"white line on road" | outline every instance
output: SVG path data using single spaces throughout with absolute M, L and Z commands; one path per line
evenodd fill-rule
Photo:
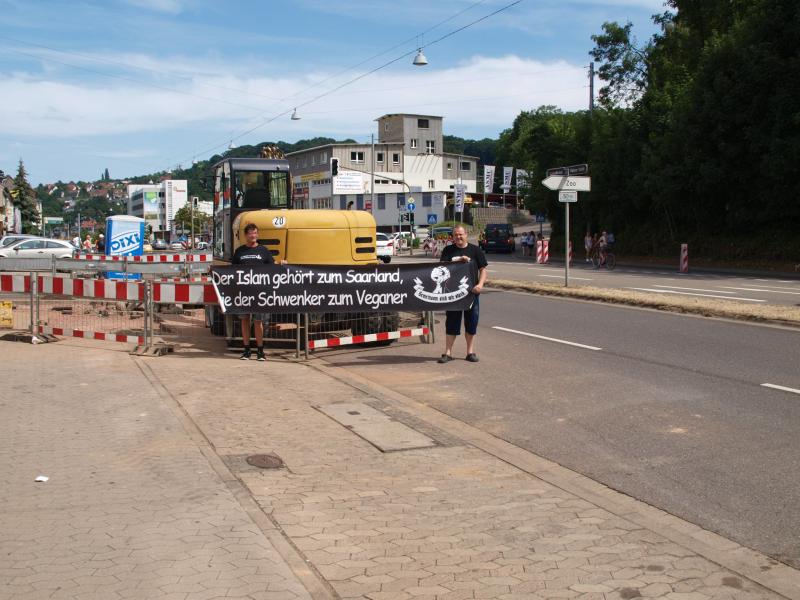
M 767 383 L 762 383 L 761 386 L 788 392 L 798 394 L 800 394 L 800 389 L 797 389 L 779 385 Z
M 541 274 L 537 273 L 536 276 L 543 277 L 548 277 L 553 278 L 564 279 L 564 274 L 558 275 Z M 570 280 L 574 280 L 593 281 L 593 279 L 570 276 Z
M 800 292 L 789 291 L 783 290 L 761 288 L 739 287 L 723 286 L 719 286 L 727 289 L 745 291 L 750 291 L 772 293 L 785 294 L 800 295 Z
M 765 300 L 731 296 L 727 296 L 708 294 L 701 294 L 671 290 L 647 288 L 631 287 L 626 289 L 667 294 L 674 294 L 683 295 L 704 297 L 743 301 L 750 302 L 766 302 Z
M 491 328 L 503 331 L 517 334 L 544 340 L 568 345 L 581 348 L 598 351 L 603 349 L 601 348 L 582 344 L 535 334 L 516 330 L 498 326 L 494 326 Z
M 654 284 L 653 287 L 673 289 L 676 290 L 687 290 L 701 292 L 719 293 L 728 294 L 732 294 L 735 292 L 729 292 L 711 289 L 694 288 L 688 287 L 684 287 L 669 285 L 664 285 Z

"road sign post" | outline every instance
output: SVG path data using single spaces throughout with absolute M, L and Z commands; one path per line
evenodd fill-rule
M 560 167 L 549 169 L 546 177 L 542 182 L 548 189 L 559 191 L 559 201 L 565 205 L 565 287 L 569 287 L 569 255 L 570 233 L 570 204 L 578 201 L 578 191 L 591 192 L 591 179 L 588 175 L 589 169 L 587 164 Z

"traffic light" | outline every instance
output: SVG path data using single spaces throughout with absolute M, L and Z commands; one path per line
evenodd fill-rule
M 334 177 L 338 175 L 338 164 L 339 162 L 337 158 L 331 158 L 330 161 L 330 171 L 331 177 Z
M 412 226 L 414 225 L 414 213 L 412 212 L 409 213 L 409 221 Z
M 401 213 L 400 217 L 400 221 L 409 221 L 409 213 L 405 212 L 407 213 Z

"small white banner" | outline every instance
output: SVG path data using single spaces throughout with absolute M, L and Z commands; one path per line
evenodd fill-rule
M 466 185 L 462 184 L 456 184 L 454 188 L 455 212 L 463 212 L 466 192 Z
M 510 190 L 513 172 L 513 167 L 503 167 L 503 182 L 502 186 L 503 191 L 507 193 Z
M 516 173 L 516 185 L 518 193 L 520 189 L 528 186 L 528 172 L 525 170 L 517 168 Z
M 489 165 L 484 165 L 484 193 L 492 193 L 493 191 L 494 180 L 495 172 L 495 166 Z

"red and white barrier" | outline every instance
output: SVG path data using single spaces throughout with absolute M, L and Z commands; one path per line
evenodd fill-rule
M 572 265 L 573 261 L 573 250 L 572 243 L 570 240 L 568 243 L 568 262 L 570 266 Z
M 680 265 L 680 273 L 688 273 L 689 271 L 688 246 L 688 244 L 681 244 Z
M 122 282 L 100 279 L 85 279 L 54 276 L 37 276 L 37 286 L 40 293 L 52 295 L 59 295 L 102 300 L 131 301 L 140 301 L 144 299 L 144 282 Z M 153 302 L 161 303 L 218 304 L 217 297 L 212 284 L 207 283 L 153 282 L 152 287 Z M 30 293 L 30 275 L 0 275 L 0 293 Z
M 335 347 L 347 345 L 389 340 L 426 335 L 430 332 L 428 327 L 410 329 L 402 329 L 397 331 L 368 334 L 337 338 L 329 338 L 321 340 L 309 340 L 308 345 L 309 349 L 313 349 L 331 347 Z
M 548 264 L 549 262 L 549 240 L 543 240 L 542 264 Z
M 144 344 L 144 336 L 133 336 L 129 335 L 108 333 L 69 329 L 54 327 L 39 326 L 39 332 L 42 333 L 67 337 L 72 337 L 105 341 L 111 341 L 135 344 Z
M 543 241 L 541 240 L 537 240 L 536 245 L 536 263 L 538 264 L 542 264 L 543 262 Z
M 197 262 L 213 262 L 213 254 L 149 254 L 137 256 L 110 256 L 102 254 L 81 254 L 76 254 L 75 259 L 79 260 L 94 261 L 151 263 Z

